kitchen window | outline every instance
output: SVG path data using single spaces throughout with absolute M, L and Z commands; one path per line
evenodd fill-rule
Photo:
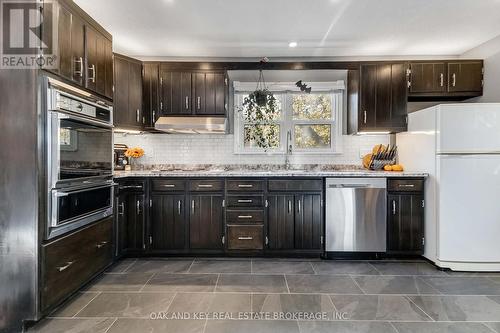
M 327 154 L 340 153 L 341 142 L 341 119 L 343 103 L 343 82 L 308 84 L 313 88 L 311 93 L 300 92 L 293 84 L 269 84 L 268 89 L 272 91 L 277 100 L 278 112 L 274 117 L 263 122 L 251 119 L 242 106 L 244 100 L 255 87 L 256 83 L 246 83 L 234 82 L 235 90 L 235 153 L 244 154 L 260 153 L 285 154 L 287 142 L 291 145 L 293 154 Z M 262 133 L 266 139 L 267 149 L 263 149 L 259 143 L 252 139 L 256 134 Z

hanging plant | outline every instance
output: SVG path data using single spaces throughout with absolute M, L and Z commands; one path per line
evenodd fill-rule
M 258 147 L 266 150 L 279 146 L 279 127 L 271 122 L 279 118 L 280 106 L 278 101 L 272 92 L 267 89 L 264 79 L 262 70 L 260 70 L 258 83 L 255 91 L 254 91 L 244 98 L 240 112 L 242 112 L 245 122 L 249 123 L 260 124 L 260 125 L 247 126 L 244 131 L 245 135 L 245 142 L 252 142 Z

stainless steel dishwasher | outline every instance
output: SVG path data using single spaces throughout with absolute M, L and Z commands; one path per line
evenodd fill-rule
M 386 221 L 387 211 L 386 178 L 328 178 L 326 184 L 326 252 L 386 252 Z

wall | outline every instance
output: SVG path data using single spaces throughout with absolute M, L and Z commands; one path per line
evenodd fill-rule
M 140 164 L 283 164 L 285 159 L 284 155 L 268 155 L 256 154 L 248 155 L 234 154 L 234 135 L 186 135 L 152 134 L 133 135 L 115 134 L 115 143 L 122 143 L 132 147 L 139 146 L 145 150 L 145 155 L 140 160 Z M 334 155 L 291 155 L 291 163 L 296 164 L 361 164 L 360 153 L 368 153 L 375 144 L 389 144 L 391 135 L 375 135 L 373 136 L 343 136 L 343 153 Z
M 484 91 L 483 96 L 469 101 L 480 102 L 500 102 L 500 95 L 499 91 L 500 83 L 500 36 L 495 37 L 497 38 L 492 39 L 465 53 L 460 58 L 475 58 L 484 59 L 485 74 L 484 77 Z

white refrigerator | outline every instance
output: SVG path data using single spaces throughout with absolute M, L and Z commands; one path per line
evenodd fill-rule
M 396 142 L 399 150 L 399 160 L 407 171 L 424 171 L 430 174 L 426 182 L 425 197 L 425 249 L 424 256 L 440 267 L 461 271 L 500 271 L 500 104 L 463 103 L 459 104 L 444 104 L 408 114 L 408 132 L 397 134 Z

